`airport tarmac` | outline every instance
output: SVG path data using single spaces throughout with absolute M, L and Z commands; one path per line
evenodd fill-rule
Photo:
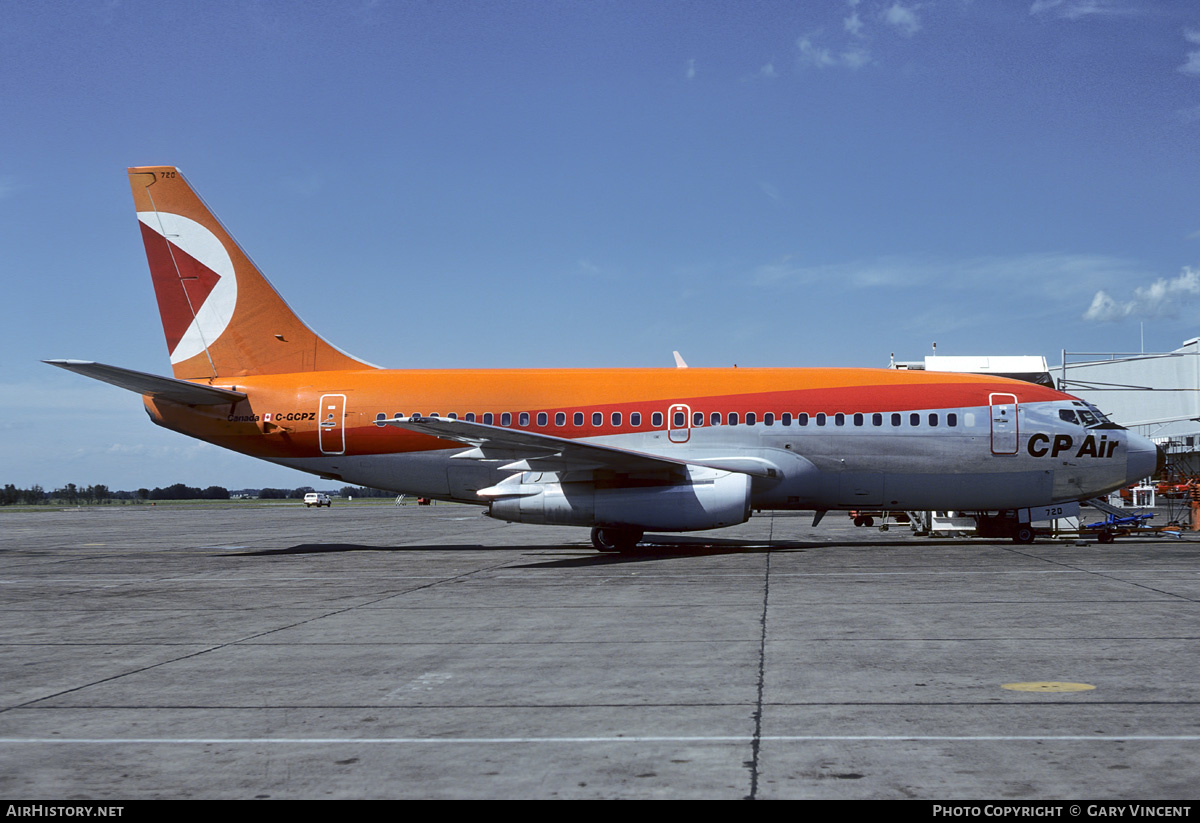
M 262 798 L 650 798 L 1197 799 L 1200 793 L 1200 539 L 1122 538 L 1112 545 L 915 538 L 905 527 L 857 529 L 835 512 L 814 530 L 809 513 L 764 514 L 735 529 L 663 538 L 636 557 L 597 555 L 585 530 L 503 524 L 464 506 L 335 506 L 109 507 L 0 513 L 0 798 L 15 799 Z

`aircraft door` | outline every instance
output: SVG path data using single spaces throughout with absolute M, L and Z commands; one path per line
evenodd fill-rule
M 319 447 L 322 454 L 343 454 L 345 450 L 344 422 L 345 414 L 346 396 L 342 394 L 327 394 L 320 398 L 318 415 Z
M 690 438 L 691 414 L 690 407 L 685 404 L 674 404 L 669 407 L 667 418 L 668 436 L 670 442 L 679 443 L 686 443 Z
M 991 413 L 991 450 L 993 454 L 1016 454 L 1018 450 L 1018 411 L 1017 398 L 1014 394 L 995 393 L 988 395 Z

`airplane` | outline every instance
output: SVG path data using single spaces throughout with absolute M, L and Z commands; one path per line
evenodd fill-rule
M 815 527 L 827 510 L 955 510 L 973 513 L 989 533 L 1031 543 L 1032 523 L 1161 471 L 1165 455 L 1153 442 L 1110 421 L 1094 406 L 1048 386 L 983 375 L 860 368 L 691 368 L 676 354 L 676 368 L 550 369 L 384 369 L 348 354 L 324 340 L 299 319 L 174 166 L 146 166 L 127 169 L 174 377 L 75 359 L 44 362 L 139 393 L 153 423 L 224 448 L 334 480 L 440 500 L 477 504 L 500 521 L 590 527 L 592 544 L 600 551 L 633 552 L 646 531 L 685 532 L 733 526 L 762 510 L 811 510 Z

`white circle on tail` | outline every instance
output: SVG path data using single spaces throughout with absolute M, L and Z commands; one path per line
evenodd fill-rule
M 179 277 L 195 280 L 196 265 L 211 284 L 211 288 L 190 288 L 184 283 L 193 316 L 170 354 L 170 363 L 175 364 L 200 354 L 222 334 L 232 318 L 237 299 L 237 282 L 233 262 L 225 246 L 208 228 L 189 218 L 169 212 L 138 212 L 139 221 L 165 239 L 172 248 L 172 262 Z

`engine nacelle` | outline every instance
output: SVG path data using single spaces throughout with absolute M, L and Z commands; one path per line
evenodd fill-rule
M 516 476 L 479 494 L 492 498 L 489 515 L 499 520 L 536 524 L 584 526 L 624 526 L 657 531 L 686 531 L 710 529 L 739 524 L 748 520 L 751 510 L 751 478 L 746 474 L 690 467 L 687 482 L 614 488 L 598 487 L 591 481 L 569 481 L 523 482 L 543 476 L 531 473 Z

